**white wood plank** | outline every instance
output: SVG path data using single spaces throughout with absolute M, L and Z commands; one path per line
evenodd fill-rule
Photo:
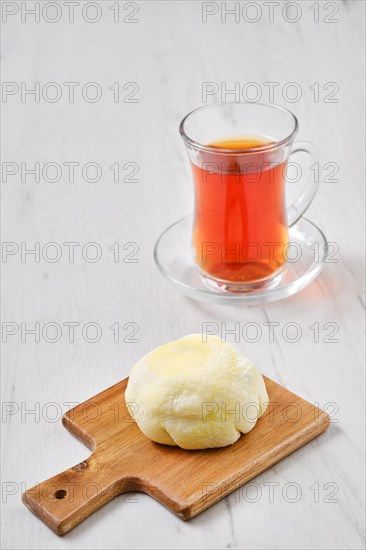
M 265 14 L 258 23 L 229 20 L 222 24 L 218 13 L 202 23 L 202 2 L 139 2 L 138 24 L 113 23 L 112 1 L 99 2 L 103 16 L 97 24 L 86 23 L 75 10 L 75 23 L 68 23 L 65 10 L 59 22 L 22 23 L 19 12 L 3 23 L 3 80 L 7 82 L 60 82 L 80 82 L 74 104 L 63 97 L 56 103 L 20 101 L 19 93 L 2 104 L 4 127 L 3 162 L 98 162 L 104 174 L 100 182 L 90 183 L 78 176 L 73 184 L 67 181 L 66 171 L 58 184 L 12 176 L 2 187 L 3 241 L 33 243 L 98 242 L 104 253 L 98 264 L 88 263 L 77 253 L 73 264 L 64 255 L 58 263 L 25 261 L 17 253 L 3 265 L 3 321 L 27 325 L 71 322 L 98 323 L 104 331 L 99 343 L 87 343 L 78 329 L 74 344 L 69 342 L 65 326 L 59 343 L 35 342 L 30 335 L 23 344 L 18 332 L 3 345 L 2 399 L 20 409 L 2 422 L 3 466 L 2 543 L 7 549 L 224 548 L 363 548 L 363 491 L 364 375 L 362 349 L 364 338 L 363 251 L 364 147 L 364 1 L 329 2 L 339 8 L 338 23 L 313 22 L 312 2 L 301 2 L 302 18 L 296 23 L 287 23 L 282 16 L 283 1 L 272 24 Z M 323 406 L 336 402 L 335 422 L 324 436 L 259 477 L 247 493 L 239 490 L 187 524 L 180 521 L 147 496 L 140 495 L 131 503 L 125 496 L 102 509 L 63 539 L 58 539 L 19 502 L 22 484 L 28 487 L 84 459 L 89 453 L 57 423 L 49 421 L 51 416 L 67 409 L 66 402 L 79 402 L 127 376 L 134 361 L 152 347 L 190 332 L 200 332 L 204 321 L 229 324 L 255 322 L 264 330 L 260 342 L 239 341 L 238 346 L 254 359 L 263 372 L 304 397 Z M 307 215 L 339 246 L 338 263 L 328 263 L 320 277 L 307 289 L 288 300 L 263 307 L 228 307 L 198 303 L 180 296 L 159 274 L 151 257 L 154 243 L 165 227 L 192 210 L 192 187 L 187 159 L 177 130 L 181 118 L 191 109 L 202 103 L 202 82 L 226 82 L 228 87 L 257 81 L 267 101 L 265 82 L 279 82 L 280 92 L 291 81 L 302 87 L 302 98 L 292 104 L 276 93 L 276 102 L 293 110 L 300 120 L 300 137 L 319 144 L 324 162 L 339 164 L 339 183 L 324 183 Z M 113 183 L 109 167 L 114 161 L 138 163 L 140 183 Z M 114 103 L 109 88 L 115 81 L 139 83 L 138 103 Z M 114 263 L 109 248 L 114 242 L 139 244 L 139 263 Z M 110 325 L 132 322 L 139 324 L 138 343 L 114 343 Z M 334 82 L 339 86 L 338 103 L 315 102 L 309 86 Z M 80 99 L 79 89 L 87 82 L 100 82 L 104 96 L 95 104 Z M 298 323 L 303 335 L 297 343 L 287 342 L 280 332 L 290 322 Z M 324 343 L 326 322 L 339 325 L 338 343 Z M 271 344 L 264 323 L 269 320 L 280 323 L 277 339 Z M 44 412 L 38 420 L 29 414 L 22 418 L 21 411 L 34 407 Z M 319 343 L 314 341 L 313 323 L 321 327 Z M 297 485 L 302 493 L 297 503 L 290 503 Z M 324 3 L 319 3 L 321 19 L 326 15 Z M 276 484 L 272 503 L 269 484 Z M 255 503 L 256 490 L 262 494 Z

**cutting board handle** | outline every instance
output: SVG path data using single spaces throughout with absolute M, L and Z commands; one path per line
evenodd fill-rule
M 88 459 L 65 471 L 37 485 L 23 493 L 22 498 L 25 505 L 40 519 L 45 523 L 58 535 L 62 536 L 99 508 L 123 492 L 134 490 L 133 484 L 128 478 L 116 480 L 113 476 L 113 469 L 108 467 L 99 460 L 95 451 Z

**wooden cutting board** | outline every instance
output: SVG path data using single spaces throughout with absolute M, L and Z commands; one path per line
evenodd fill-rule
M 63 425 L 93 451 L 85 461 L 26 491 L 21 497 L 27 507 L 58 535 L 63 535 L 102 506 L 121 493 L 132 491 L 141 491 L 152 496 L 182 519 L 190 519 L 274 464 L 314 438 L 328 427 L 330 419 L 325 412 L 287 390 L 270 379 L 265 378 L 270 403 L 263 417 L 259 419 L 256 426 L 249 434 L 241 436 L 235 444 L 224 448 L 195 451 L 189 451 L 174 447 L 157 444 L 145 437 L 127 411 L 124 396 L 127 378 L 69 411 L 63 417 Z M 299 455 L 298 469 L 304 468 L 304 456 Z

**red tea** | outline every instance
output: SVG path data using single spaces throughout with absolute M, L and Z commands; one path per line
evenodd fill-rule
M 201 153 L 200 167 L 192 163 L 195 185 L 195 204 L 193 240 L 197 264 L 204 273 L 216 279 L 238 283 L 248 283 L 271 277 L 286 261 L 285 252 L 288 241 L 288 235 L 285 199 L 285 176 L 286 162 L 281 162 L 276 149 L 262 150 L 257 148 L 270 144 L 270 140 L 260 137 L 247 138 L 218 141 L 207 145 L 218 150 Z M 252 149 L 243 154 L 238 151 Z

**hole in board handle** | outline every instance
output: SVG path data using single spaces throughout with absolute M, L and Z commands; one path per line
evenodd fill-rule
M 66 490 L 60 489 L 55 492 L 54 495 L 56 499 L 64 499 L 67 493 Z

